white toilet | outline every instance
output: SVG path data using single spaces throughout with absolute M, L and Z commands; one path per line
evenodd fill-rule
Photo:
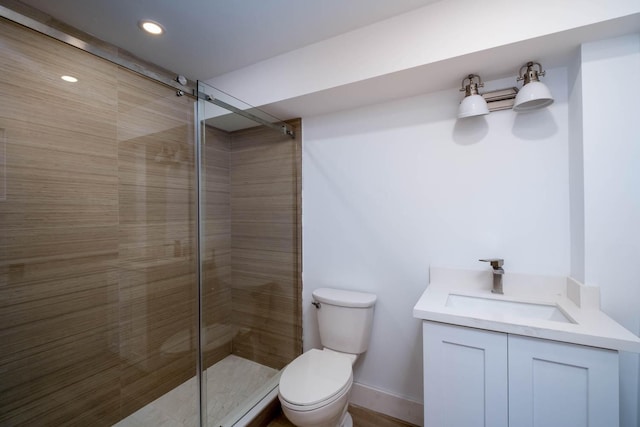
M 349 394 L 353 382 L 352 367 L 359 355 L 367 350 L 369 343 L 376 295 L 367 293 L 325 288 L 320 288 L 313 291 L 314 304 L 316 308 L 321 341 L 324 350 L 313 349 L 309 350 L 297 358 L 284 368 L 279 383 L 279 398 L 284 415 L 295 425 L 301 427 L 352 427 L 352 420 L 347 411 Z

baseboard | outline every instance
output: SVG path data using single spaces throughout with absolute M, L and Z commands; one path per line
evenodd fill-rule
M 351 390 L 350 403 L 412 424 L 419 426 L 423 426 L 423 403 L 410 400 L 358 383 L 354 383 Z

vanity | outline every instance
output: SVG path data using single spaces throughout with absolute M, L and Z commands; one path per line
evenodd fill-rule
M 640 352 L 640 339 L 600 311 L 599 288 L 586 286 L 570 278 L 512 274 L 504 274 L 503 294 L 492 294 L 492 275 L 490 271 L 479 271 L 430 268 L 430 284 L 414 307 L 413 316 L 423 320 L 424 406 L 424 426 L 472 427 L 476 426 L 511 427 L 608 427 L 619 425 L 619 390 L 618 351 Z

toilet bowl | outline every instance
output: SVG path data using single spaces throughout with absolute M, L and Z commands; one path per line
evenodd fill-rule
M 316 309 L 321 342 L 324 350 L 312 349 L 298 357 L 285 367 L 280 378 L 278 395 L 283 412 L 292 423 L 299 427 L 352 427 L 352 420 L 347 411 L 350 391 L 353 383 L 352 367 L 359 355 L 368 349 L 373 315 L 373 309 L 376 299 L 374 294 L 327 288 L 318 288 L 313 293 L 313 304 Z
M 312 349 L 297 358 L 285 368 L 280 379 L 279 388 L 279 397 L 284 415 L 295 425 L 301 427 L 330 427 L 343 426 L 347 427 L 351 425 L 347 410 L 349 394 L 353 383 L 352 368 L 352 358 L 330 350 L 324 350 Z

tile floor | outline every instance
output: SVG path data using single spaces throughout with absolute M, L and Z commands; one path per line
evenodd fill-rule
M 230 355 L 206 370 L 208 413 L 208 426 L 217 426 L 234 409 L 240 405 L 279 371 L 236 356 Z M 116 424 L 113 427 L 197 427 L 197 383 L 194 377 Z

